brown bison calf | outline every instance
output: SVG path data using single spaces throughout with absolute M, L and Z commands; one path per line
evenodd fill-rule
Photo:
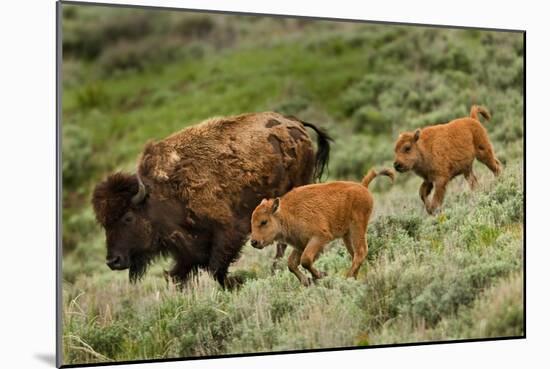
M 366 256 L 368 250 L 365 235 L 367 226 L 373 207 L 373 199 L 368 189 L 369 183 L 378 175 L 388 175 L 393 181 L 394 173 L 390 170 L 383 170 L 377 174 L 372 168 L 360 183 L 340 181 L 297 187 L 280 198 L 262 200 L 253 212 L 251 222 L 251 246 L 261 249 L 276 240 L 290 244 L 294 248 L 288 259 L 288 268 L 300 281 L 303 285 L 309 285 L 310 281 L 298 268 L 300 264 L 311 273 L 315 281 L 326 274 L 315 269 L 313 263 L 326 244 L 332 240 L 342 238 L 346 247 L 352 258 L 352 264 L 346 276 L 356 278 L 358 271 Z
M 456 176 L 464 175 L 472 190 L 476 187 L 477 181 L 472 169 L 474 158 L 485 164 L 497 176 L 501 171 L 501 164 L 496 157 L 486 130 L 479 121 L 477 114 L 480 113 L 486 120 L 490 120 L 490 113 L 484 108 L 473 104 L 470 113 L 470 117 L 460 118 L 445 124 L 434 125 L 419 129 L 414 132 L 401 133 L 395 145 L 395 157 L 394 166 L 397 171 L 404 172 L 411 170 L 424 179 L 419 192 L 428 213 L 432 214 L 442 203 L 448 182 Z M 431 202 L 428 201 L 428 197 L 435 186 L 435 191 Z

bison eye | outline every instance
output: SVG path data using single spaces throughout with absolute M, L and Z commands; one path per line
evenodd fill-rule
M 260 226 L 265 226 L 267 224 L 267 220 L 264 220 L 260 222 Z
M 127 215 L 126 213 L 122 219 L 125 224 L 129 224 L 133 222 L 134 218 L 132 214 L 131 213 L 127 213 Z
M 404 148 L 404 152 L 406 153 L 409 153 L 411 150 L 411 146 L 407 146 Z

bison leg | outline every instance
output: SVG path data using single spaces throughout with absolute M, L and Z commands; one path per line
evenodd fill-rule
M 299 250 L 294 248 L 293 249 L 288 259 L 288 269 L 297 277 L 301 284 L 305 285 L 303 286 L 308 286 L 310 283 L 310 279 L 309 279 L 299 270 L 300 258 L 302 254 L 303 253 Z
M 187 264 L 176 263 L 176 264 L 169 272 L 165 272 L 165 278 L 167 279 L 167 283 L 170 280 L 181 287 L 188 281 L 190 277 L 198 277 L 198 270 L 197 266 L 191 266 Z
M 421 184 L 420 188 L 419 193 L 422 200 L 426 207 L 426 205 L 427 199 L 431 192 L 433 188 L 433 183 L 426 181 L 425 181 Z
M 441 205 L 445 196 L 446 188 L 448 182 L 448 178 L 440 178 L 435 181 L 435 189 L 434 194 L 431 201 L 429 205 L 426 206 L 426 209 L 429 214 L 432 215 L 434 214 L 436 209 L 438 209 Z
M 227 276 L 229 266 L 239 257 L 240 250 L 244 242 L 244 237 L 241 233 L 233 231 L 226 231 L 220 230 L 215 233 L 213 240 L 210 257 L 208 265 L 208 269 L 213 275 L 216 280 L 225 288 L 232 288 L 244 282 L 236 278 Z
M 317 256 L 324 246 L 328 241 L 328 240 L 317 237 L 314 237 L 310 239 L 303 252 L 300 259 L 300 263 L 303 267 L 309 271 L 315 280 L 319 279 L 327 275 L 325 272 L 320 272 L 312 266 L 315 260 L 316 260 Z
M 245 279 L 233 276 L 228 276 L 228 270 L 229 264 L 225 267 L 219 267 L 218 269 L 210 271 L 213 273 L 214 277 L 219 284 L 224 288 L 228 289 L 232 289 L 239 286 L 244 283 L 244 280 Z

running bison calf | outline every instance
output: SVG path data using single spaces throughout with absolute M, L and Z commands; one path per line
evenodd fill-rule
M 329 136 L 312 124 L 270 112 L 210 119 L 176 133 L 160 141 L 147 143 L 139 160 L 137 174 L 115 173 L 96 186 L 92 201 L 96 217 L 105 230 L 107 247 L 107 265 L 114 270 L 129 269 L 130 280 L 135 281 L 142 276 L 151 262 L 159 255 L 170 256 L 176 261 L 169 275 L 172 279 L 183 282 L 200 267 L 208 270 L 221 285 L 232 287 L 236 281 L 226 276 L 230 264 L 237 259 L 242 246 L 250 231 L 250 216 L 263 197 L 280 196 L 297 186 L 311 183 L 314 177 L 320 177 L 329 157 Z M 305 127 L 312 128 L 318 135 L 317 154 Z
M 341 237 L 352 258 L 352 264 L 346 276 L 356 278 L 360 267 L 367 255 L 366 228 L 373 209 L 373 199 L 368 189 L 370 182 L 378 175 L 387 175 L 393 180 L 394 172 L 386 169 L 377 174 L 372 168 L 360 183 L 340 181 L 297 187 L 282 197 L 273 199 L 264 199 L 253 212 L 251 223 L 252 230 L 251 245 L 259 250 L 277 240 L 294 246 L 288 260 L 288 268 L 306 287 L 311 281 L 298 268 L 299 264 L 311 273 L 314 281 L 326 275 L 313 267 L 314 261 L 327 243 Z
M 395 155 L 394 168 L 401 173 L 411 170 L 424 179 L 419 192 L 428 213 L 433 214 L 436 209 L 440 207 L 444 198 L 446 187 L 450 180 L 459 175 L 464 175 L 472 190 L 478 182 L 472 167 L 475 158 L 487 166 L 495 175 L 499 175 L 501 171 L 501 164 L 496 157 L 486 130 L 478 120 L 478 112 L 487 120 L 491 120 L 489 112 L 481 106 L 472 105 L 469 117 L 457 119 L 445 124 L 433 125 L 411 132 L 401 133 L 395 145 Z M 435 186 L 435 191 L 430 203 L 428 197 Z

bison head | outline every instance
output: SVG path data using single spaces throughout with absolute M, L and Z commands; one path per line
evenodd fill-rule
M 281 234 L 281 225 L 279 219 L 280 198 L 274 199 L 263 199 L 261 203 L 257 206 L 252 215 L 251 222 L 251 245 L 256 248 L 261 249 L 270 244 Z
M 418 162 L 420 160 L 418 147 L 417 143 L 419 139 L 420 135 L 420 130 L 418 129 L 414 132 L 407 132 L 401 134 L 396 142 L 394 150 L 395 154 L 394 164 L 394 168 L 399 172 L 405 172 L 411 170 Z
M 144 185 L 137 175 L 132 175 L 121 173 L 115 173 L 96 186 L 93 195 L 92 201 L 97 221 L 104 227 L 106 235 L 107 253 L 106 263 L 113 270 L 120 270 L 129 269 L 130 280 L 134 281 L 143 275 L 151 258 L 154 253 L 153 228 L 148 216 L 147 191 Z

